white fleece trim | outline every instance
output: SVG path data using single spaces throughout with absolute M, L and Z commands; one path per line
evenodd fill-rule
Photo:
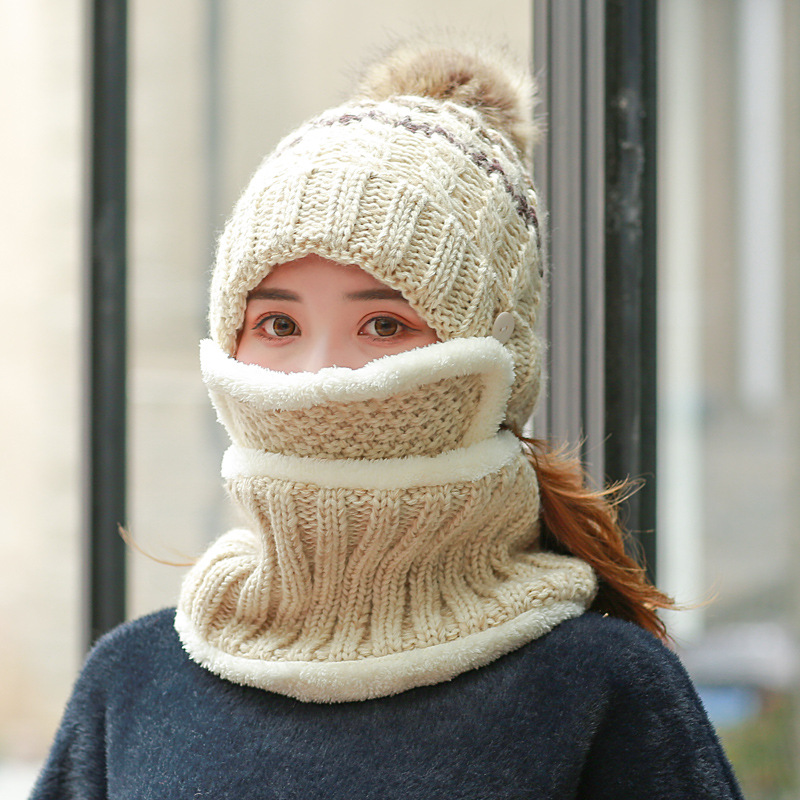
M 334 662 L 266 661 L 230 655 L 211 645 L 196 633 L 187 615 L 179 609 L 176 614 L 175 626 L 185 650 L 192 660 L 217 675 L 232 682 L 279 693 L 306 702 L 330 703 L 364 700 L 392 695 L 417 687 L 444 682 L 472 669 L 481 667 L 543 635 L 565 620 L 579 616 L 585 611 L 585 604 L 573 601 L 562 601 L 543 608 L 532 609 L 501 625 L 452 641 L 399 653 L 353 661 Z
M 313 484 L 325 488 L 400 489 L 476 481 L 500 470 L 520 458 L 522 444 L 510 431 L 502 431 L 492 438 L 467 447 L 449 451 L 434 457 L 419 456 L 374 460 L 350 459 L 326 459 L 292 456 L 233 446 L 229 447 L 223 456 L 221 474 L 225 480 L 245 477 L 266 478 Z
M 298 410 L 331 403 L 341 403 L 386 398 L 449 378 L 479 375 L 484 379 L 481 403 L 472 424 L 469 440 L 474 441 L 492 435 L 503 421 L 514 378 L 513 356 L 505 347 L 492 337 L 472 337 L 441 342 L 376 359 L 357 369 L 330 366 L 317 372 L 284 373 L 251 364 L 244 364 L 229 356 L 209 338 L 200 343 L 200 357 L 203 379 L 212 395 L 228 396 L 262 410 Z

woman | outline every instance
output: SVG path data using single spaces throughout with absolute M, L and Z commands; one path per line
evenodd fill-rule
M 734 778 L 688 678 L 676 658 L 653 636 L 665 633 L 654 609 L 671 605 L 626 555 L 608 499 L 587 491 L 573 465 L 519 437 L 540 393 L 543 345 L 534 327 L 542 294 L 541 211 L 529 177 L 530 85 L 498 58 L 424 44 L 400 50 L 371 70 L 355 99 L 312 120 L 286 138 L 255 172 L 221 237 L 211 291 L 211 338 L 200 348 L 204 380 L 232 443 L 221 466 L 229 491 L 249 522 L 214 542 L 186 578 L 177 607 L 125 625 L 99 642 L 84 669 L 33 797 L 428 798 L 740 798 Z

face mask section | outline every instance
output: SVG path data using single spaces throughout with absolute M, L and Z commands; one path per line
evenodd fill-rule
M 495 339 L 471 338 L 445 342 L 378 359 L 357 370 L 333 367 L 314 373 L 282 373 L 240 363 L 227 356 L 209 340 L 203 343 L 200 357 L 203 374 L 219 418 L 231 436 L 232 446 L 288 455 L 330 459 L 380 459 L 438 455 L 454 449 L 465 448 L 498 434 L 513 380 L 513 359 Z
M 230 680 L 318 703 L 370 699 L 445 680 L 491 661 L 585 610 L 595 593 L 595 578 L 581 561 L 539 551 L 538 490 L 535 473 L 515 436 L 501 427 L 514 376 L 513 359 L 498 341 L 488 338 L 455 339 L 379 359 L 358 369 L 326 368 L 317 373 L 279 373 L 234 361 L 209 341 L 202 343 L 201 360 L 204 378 L 221 421 L 233 439 L 222 465 L 228 491 L 248 521 L 247 529 L 232 531 L 220 538 L 190 572 L 181 593 L 176 625 L 185 649 L 196 662 Z

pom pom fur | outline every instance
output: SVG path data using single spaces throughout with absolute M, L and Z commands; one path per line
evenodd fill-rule
M 378 100 L 405 95 L 418 96 L 452 101 L 479 110 L 488 123 L 506 134 L 523 157 L 527 160 L 538 133 L 533 121 L 533 109 L 535 92 L 533 80 L 529 73 L 515 64 L 505 52 L 462 43 L 436 44 L 426 39 L 400 45 L 381 60 L 366 69 L 358 90 L 358 96 Z

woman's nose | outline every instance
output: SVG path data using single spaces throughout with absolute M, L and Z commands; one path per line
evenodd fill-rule
M 345 343 L 340 342 L 333 337 L 325 335 L 314 340 L 305 351 L 298 367 L 302 371 L 315 373 L 327 367 L 341 367 L 356 368 L 364 365 L 359 362 L 360 353 L 350 352 Z

